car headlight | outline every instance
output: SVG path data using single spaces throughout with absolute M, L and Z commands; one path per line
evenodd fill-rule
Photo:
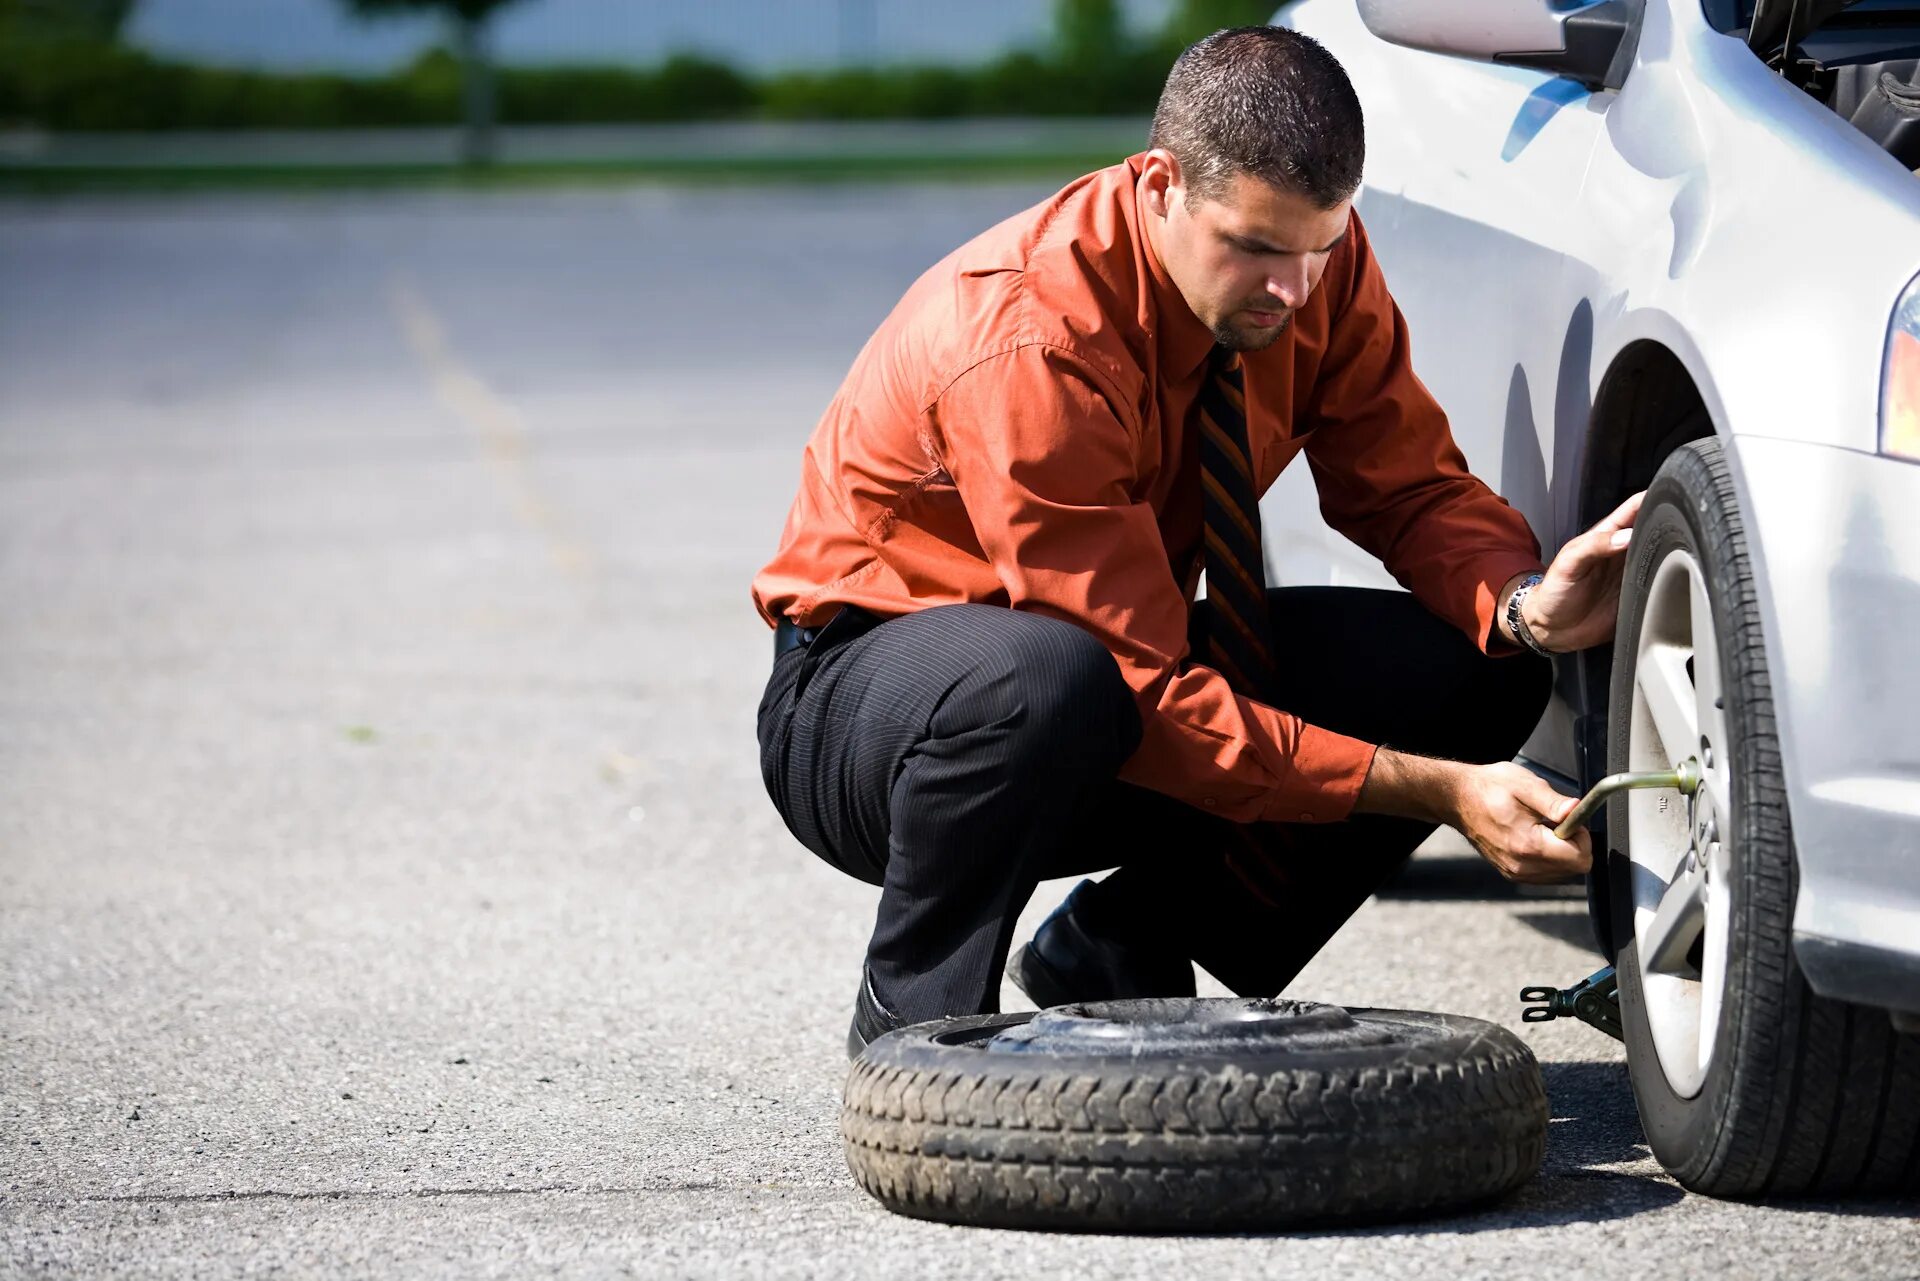
M 1907 286 L 1894 310 L 1885 350 L 1880 410 L 1880 451 L 1884 454 L 1920 462 L 1920 276 Z

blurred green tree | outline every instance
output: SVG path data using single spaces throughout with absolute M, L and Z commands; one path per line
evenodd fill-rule
M 1130 44 L 1117 0 L 1056 0 L 1053 18 L 1055 53 L 1062 64 L 1075 70 L 1094 71 L 1111 67 L 1125 55 Z
M 519 0 L 345 0 L 350 10 L 368 18 L 408 12 L 438 11 L 447 15 L 453 24 L 457 53 L 462 68 L 464 128 L 463 157 L 468 165 L 483 166 L 493 160 L 496 94 L 489 39 L 491 20 L 495 12 Z
M 114 43 L 136 0 L 0 0 L 0 28 L 8 37 L 35 40 L 74 40 L 101 43 Z
M 1159 40 L 1174 55 L 1201 38 L 1221 29 L 1267 23 L 1288 0 L 1178 0 L 1159 32 Z
M 1044 73 L 1048 84 L 1013 93 L 1012 101 L 1028 100 L 1028 109 L 1051 113 L 1114 114 L 1136 110 L 1140 100 L 1153 101 L 1165 71 L 1164 60 L 1156 42 L 1141 39 L 1127 29 L 1119 0 L 1054 0 L 1052 41 Z M 1005 75 L 997 76 L 988 68 L 988 82 L 997 82 L 1002 91 L 1011 88 Z M 1010 60 L 1002 59 L 1001 69 L 1008 68 Z

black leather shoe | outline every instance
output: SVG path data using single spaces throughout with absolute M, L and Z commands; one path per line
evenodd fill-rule
M 862 978 L 847 1039 L 847 1053 L 850 1061 L 856 1059 L 873 1040 L 904 1025 L 902 1020 L 883 1007 L 873 992 L 870 973 L 863 967 Z
M 1014 984 L 1041 1009 L 1096 1000 L 1194 996 L 1196 991 L 1192 962 L 1174 953 L 1121 942 L 1098 931 L 1088 888 L 1095 883 L 1083 880 L 1039 927 L 1031 941 L 1015 951 L 1007 971 Z

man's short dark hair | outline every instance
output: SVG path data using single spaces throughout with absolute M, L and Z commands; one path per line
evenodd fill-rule
M 1157 106 L 1148 145 L 1169 150 L 1180 163 L 1189 204 L 1222 196 L 1234 174 L 1246 173 L 1302 195 L 1323 209 L 1331 209 L 1357 191 L 1365 158 L 1362 108 L 1340 63 L 1316 40 L 1283 27 L 1252 26 L 1221 30 L 1186 48 L 1172 67 Z

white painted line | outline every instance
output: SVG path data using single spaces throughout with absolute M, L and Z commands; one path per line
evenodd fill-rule
M 591 549 L 569 531 L 553 505 L 542 496 L 528 463 L 528 438 L 520 412 L 465 365 L 453 350 L 444 325 L 415 286 L 404 275 L 395 275 L 389 283 L 389 303 L 405 338 L 428 373 L 439 401 L 472 431 L 521 524 L 541 535 L 556 566 L 570 577 L 584 581 L 597 573 L 597 561 Z

